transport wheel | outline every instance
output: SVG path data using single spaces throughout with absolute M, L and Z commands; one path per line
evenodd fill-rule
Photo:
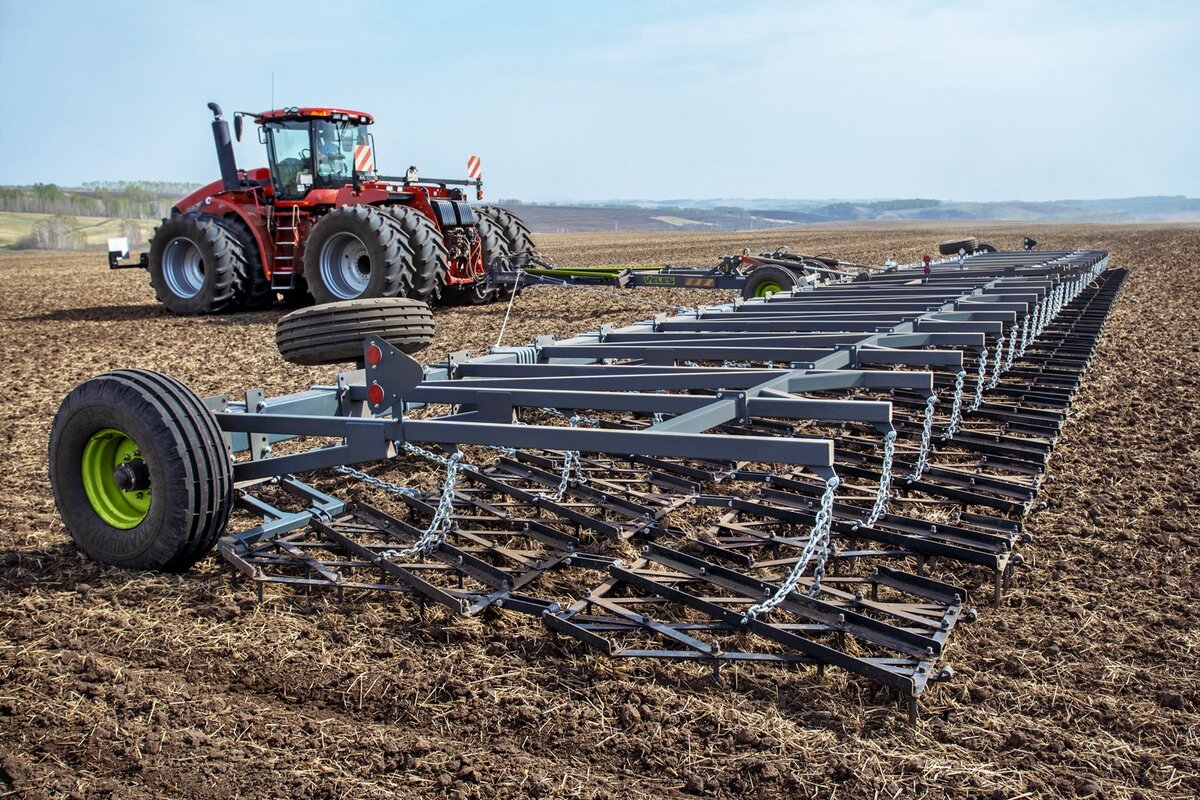
M 189 213 L 164 219 L 153 235 L 149 252 L 149 269 L 151 284 L 159 301 L 172 313 L 189 315 L 220 312 L 228 308 L 234 300 L 234 285 L 238 272 L 246 270 L 246 256 L 241 244 L 233 233 L 211 216 Z
M 938 246 L 939 253 L 943 255 L 957 255 L 961 249 L 968 253 L 974 252 L 978 244 L 977 238 L 973 237 L 968 237 L 963 239 L 954 239 L 941 242 Z
M 146 370 L 119 370 L 88 379 L 69 393 L 53 420 L 49 449 L 49 475 L 59 514 L 78 547 L 93 561 L 124 568 L 183 572 L 205 555 L 224 531 L 233 503 L 233 465 L 215 418 L 193 392 L 170 377 Z
M 788 270 L 777 266 L 765 265 L 753 269 L 748 276 L 742 290 L 742 298 L 747 299 L 765 297 L 768 292 L 780 292 L 792 289 L 796 283 L 795 275 Z
M 440 300 L 442 289 L 446 284 L 449 255 L 441 232 L 433 220 L 414 208 L 395 205 L 386 208 L 400 224 L 412 255 L 411 267 L 413 272 L 412 285 L 406 294 L 411 298 L 434 304 Z
M 978 243 L 974 252 L 992 253 L 997 252 L 997 248 L 992 244 L 984 242 Z
M 357 299 L 394 297 L 411 289 L 413 272 L 405 267 L 411 265 L 412 254 L 400 224 L 394 216 L 381 208 L 364 205 L 348 205 L 330 211 L 314 225 L 304 246 L 304 274 L 311 294 L 318 304 Z
M 277 297 L 271 287 L 271 283 L 265 272 L 258 246 L 248 225 L 244 220 L 236 216 L 228 216 L 216 220 L 237 238 L 245 256 L 244 263 L 235 269 L 233 306 L 239 309 L 250 310 L 262 310 L 272 305 Z
M 407 298 L 376 298 L 328 303 L 294 311 L 280 318 L 276 333 L 277 346 L 283 358 L 292 363 L 308 366 L 361 361 L 363 354 L 363 341 L 369 336 L 379 337 L 406 354 L 414 353 L 431 344 L 435 331 L 434 320 L 427 303 Z

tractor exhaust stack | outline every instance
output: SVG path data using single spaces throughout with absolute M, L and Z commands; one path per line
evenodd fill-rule
M 242 182 L 239 176 L 228 123 L 223 119 L 221 107 L 216 102 L 209 102 L 207 105 L 214 115 L 212 126 L 215 145 L 224 188 L 227 191 L 233 191 L 242 187 Z

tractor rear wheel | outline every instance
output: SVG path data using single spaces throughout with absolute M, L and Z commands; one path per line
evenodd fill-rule
M 247 268 L 246 254 L 238 238 L 226 227 L 213 217 L 195 213 L 188 213 L 164 219 L 153 235 L 149 252 L 149 272 L 152 286 L 160 302 L 172 313 L 189 315 L 220 312 L 228 308 L 234 300 L 234 285 L 238 274 Z
M 266 275 L 258 245 L 247 223 L 239 217 L 232 215 L 218 219 L 218 222 L 228 229 L 238 240 L 245 256 L 244 262 L 235 272 L 233 305 L 239 309 L 250 310 L 262 310 L 272 305 L 275 300 L 275 293 L 271 287 L 271 280 Z
M 405 234 L 412 256 L 413 282 L 407 296 L 414 299 L 432 303 L 438 302 L 446 284 L 449 256 L 442 234 L 433 220 L 415 208 L 393 205 L 387 209 L 397 220 Z
M 75 542 L 88 557 L 100 563 L 131 569 L 184 571 L 207 553 L 225 529 L 233 503 L 233 466 L 215 418 L 192 391 L 170 377 L 146 370 L 120 370 L 89 379 L 69 392 L 53 421 L 49 449 L 49 475 L 58 512 Z
M 765 265 L 753 269 L 748 275 L 742 290 L 742 298 L 747 299 L 765 297 L 769 293 L 791 290 L 796 285 L 796 276 L 790 271 L 781 267 L 770 265 Z
M 941 242 L 938 246 L 939 253 L 943 255 L 957 255 L 961 249 L 969 254 L 975 251 L 978 244 L 977 238 L 973 237 L 968 237 L 961 239 L 954 239 Z
M 497 259 L 511 260 L 513 252 L 506 225 L 507 220 L 501 214 L 509 214 L 505 210 L 494 206 L 477 206 L 472 209 L 476 216 L 481 245 L 484 270 L 490 270 Z M 463 287 L 457 299 L 464 304 L 482 304 L 494 300 L 498 293 L 494 288 L 485 288 L 479 283 Z
M 329 303 L 294 311 L 280 318 L 277 326 L 276 341 L 282 357 L 292 363 L 308 366 L 362 361 L 363 343 L 368 336 L 379 337 L 401 351 L 410 354 L 421 350 L 432 342 L 435 330 L 433 316 L 425 302 L 406 298 L 376 298 Z
M 364 205 L 348 205 L 331 210 L 314 225 L 304 245 L 304 275 L 310 292 L 318 304 L 359 299 L 393 297 L 411 290 L 413 275 L 410 267 L 412 256 L 405 234 L 395 216 L 380 208 Z

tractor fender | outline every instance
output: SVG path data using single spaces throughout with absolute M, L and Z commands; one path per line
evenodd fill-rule
M 258 249 L 261 263 L 268 278 L 273 271 L 273 249 L 268 249 L 268 244 L 263 235 L 264 227 L 262 221 L 247 213 L 243 207 L 220 197 L 209 197 L 187 210 L 218 217 L 236 216 L 244 222 L 252 235 L 255 245 Z
M 360 187 L 359 192 L 355 192 L 352 186 L 345 186 L 338 190 L 334 204 L 338 207 L 346 205 L 368 204 L 373 205 L 379 205 L 389 200 L 390 196 L 386 190 L 370 187 Z

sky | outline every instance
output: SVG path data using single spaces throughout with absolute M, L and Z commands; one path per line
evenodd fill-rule
M 0 104 L 10 112 L 0 131 L 0 185 L 133 179 L 208 182 L 219 177 L 205 103 L 258 112 L 274 105 L 330 105 L 372 112 L 378 167 L 390 175 L 416 164 L 426 176 L 464 177 L 469 153 L 481 156 L 487 196 L 535 201 L 700 198 L 933 198 L 959 201 L 1082 199 L 1156 195 L 1200 196 L 1200 1 L 1140 2 L 784 0 L 607 0 L 404 2 L 349 0 L 264 2 L 0 0 Z M 240 167 L 265 165 L 264 152 L 253 134 L 237 146 Z

